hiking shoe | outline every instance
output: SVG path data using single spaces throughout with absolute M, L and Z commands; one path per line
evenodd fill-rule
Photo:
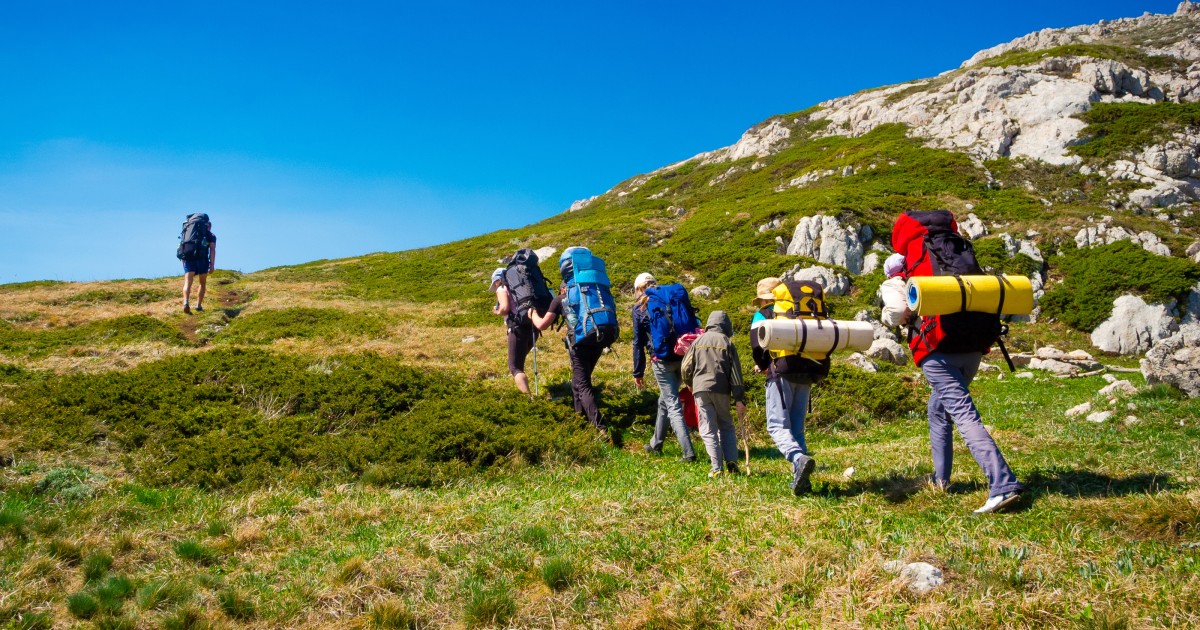
M 1000 511 L 1016 502 L 1020 496 L 1019 492 L 1014 491 L 990 497 L 984 505 L 974 511 L 975 514 L 995 513 Z
M 183 313 L 191 315 L 192 311 L 189 304 L 185 303 L 183 306 Z
M 740 471 L 738 466 L 735 462 L 728 461 L 724 464 L 726 465 L 726 469 L 729 474 L 734 475 L 739 474 Z
M 195 307 L 195 311 L 199 312 L 203 312 L 204 310 L 203 306 L 200 304 L 199 304 Z
M 647 443 L 644 448 L 644 449 L 648 454 L 653 455 L 663 455 L 662 446 L 654 447 Z
M 695 455 L 692 456 L 687 456 L 681 457 L 680 462 L 687 463 L 693 463 L 697 460 Z
M 723 473 L 723 471 L 719 469 L 710 470 L 708 474 L 708 478 L 712 479 L 720 477 Z
M 792 464 L 793 468 L 793 480 L 789 485 L 795 495 L 800 496 L 812 491 L 812 486 L 809 477 L 815 468 L 815 459 L 801 453 Z

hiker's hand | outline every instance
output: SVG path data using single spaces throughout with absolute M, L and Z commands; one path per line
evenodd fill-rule
M 746 409 L 745 403 L 741 401 L 737 401 L 735 406 L 739 421 L 745 421 Z
M 644 381 L 643 377 L 634 377 L 635 382 L 636 386 L 640 389 L 644 389 L 645 387 Z
M 912 321 L 915 317 L 915 313 L 906 307 L 902 316 L 901 315 L 900 323 L 901 327 L 907 327 Z

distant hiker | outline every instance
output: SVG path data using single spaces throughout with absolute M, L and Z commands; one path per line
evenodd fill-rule
M 816 465 L 806 445 L 804 424 L 809 407 L 811 386 L 822 380 L 829 372 L 830 362 L 828 358 L 814 359 L 796 352 L 772 351 L 760 346 L 753 330 L 763 322 L 777 318 L 805 318 L 828 317 L 828 310 L 824 304 L 822 286 L 808 281 L 784 281 L 771 277 L 757 282 L 754 304 L 759 307 L 751 322 L 751 347 L 756 371 L 765 373 L 766 421 L 767 430 L 777 448 L 792 466 L 792 480 L 789 485 L 795 495 L 799 496 L 812 491 L 810 477 Z
M 881 322 L 889 328 L 906 327 L 911 320 L 912 314 L 907 305 L 905 294 L 905 288 L 907 280 L 904 273 L 905 265 L 905 257 L 900 254 L 893 254 L 885 260 L 883 267 L 886 279 L 881 285 L 880 290 L 883 304 L 881 314 Z
M 953 451 L 953 429 L 957 427 L 973 456 L 988 478 L 990 488 L 988 500 L 975 513 L 996 512 L 1016 502 L 1023 489 L 986 428 L 968 390 L 980 364 L 982 355 L 1000 336 L 999 316 L 987 313 L 960 313 L 917 318 L 910 329 L 910 346 L 915 364 L 924 372 L 932 391 L 928 404 L 928 416 L 934 472 L 934 483 L 944 488 L 950 485 Z M 904 277 L 982 274 L 970 243 L 960 236 L 953 216 L 947 210 L 912 211 L 901 214 L 893 225 L 892 246 L 905 260 Z M 907 309 L 903 293 L 884 291 L 885 310 Z
M 732 325 L 726 312 L 717 310 L 709 315 L 704 333 L 694 341 L 683 358 L 681 369 L 682 380 L 692 390 L 699 413 L 699 430 L 711 463 L 710 478 L 718 476 L 725 470 L 732 474 L 738 473 L 737 433 L 731 412 L 731 404 L 735 401 L 739 419 L 745 417 L 744 389 L 738 353 L 730 338 L 733 333 Z
M 508 352 L 508 368 L 518 390 L 524 394 L 530 394 L 529 383 L 525 370 L 526 358 L 536 343 L 537 333 L 530 319 L 517 312 L 510 292 L 504 281 L 505 267 L 500 267 L 493 272 L 490 286 L 490 290 L 496 293 L 496 303 L 493 308 L 493 314 L 504 317 L 507 332 Z
M 594 427 L 607 433 L 592 384 L 592 374 L 597 363 L 604 352 L 619 336 L 615 307 L 603 261 L 583 247 L 570 247 L 565 250 L 559 259 L 560 271 L 564 281 L 543 317 L 535 311 L 530 311 L 530 318 L 537 329 L 543 331 L 560 318 L 567 323 L 564 340 L 570 359 L 572 370 L 571 384 L 575 411 L 585 416 Z
M 634 283 L 636 300 L 632 309 L 633 345 L 633 376 L 638 388 L 644 388 L 645 354 L 648 347 L 651 352 L 651 369 L 658 384 L 659 396 L 654 434 L 644 449 L 650 454 L 661 454 L 668 427 L 673 430 L 682 450 L 681 461 L 692 462 L 696 459 L 679 397 L 681 357 L 674 353 L 674 347 L 680 335 L 700 327 L 685 288 L 678 284 L 658 286 L 654 277 L 649 273 L 640 273 Z
M 208 215 L 203 213 L 190 214 L 183 225 L 176 257 L 182 261 L 184 270 L 183 291 L 183 312 L 191 315 L 190 296 L 194 276 L 199 284 L 195 311 L 204 312 L 203 303 L 206 292 L 207 275 L 215 269 L 216 236 L 212 232 Z

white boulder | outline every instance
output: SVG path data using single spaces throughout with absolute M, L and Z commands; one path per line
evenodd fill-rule
M 813 266 L 801 268 L 798 264 L 794 269 L 783 276 L 783 280 L 803 280 L 816 282 L 822 286 L 826 294 L 836 296 L 843 296 L 848 294 L 852 285 L 850 279 L 846 276 L 824 267 Z
M 1174 305 L 1148 304 L 1139 296 L 1125 295 L 1115 299 L 1112 315 L 1092 332 L 1091 338 L 1093 345 L 1103 351 L 1124 355 L 1145 353 L 1157 342 L 1175 333 L 1178 329 L 1178 324 L 1173 316 Z
M 844 267 L 853 275 L 862 273 L 864 251 L 858 235 L 857 228 L 843 227 L 836 218 L 822 215 L 801 218 L 788 245 L 787 254 L 812 258 L 822 263 Z
M 1182 327 L 1178 333 L 1156 344 L 1141 361 L 1141 369 L 1147 383 L 1153 385 L 1162 383 L 1171 385 L 1183 391 L 1190 397 L 1200 397 L 1200 323 L 1190 323 Z

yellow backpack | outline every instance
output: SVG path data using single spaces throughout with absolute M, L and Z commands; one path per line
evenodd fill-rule
M 829 319 L 829 310 L 824 300 L 823 288 L 820 284 L 810 281 L 787 281 L 774 288 L 773 293 L 775 300 L 773 307 L 763 311 L 770 311 L 768 316 L 775 319 Z M 799 352 L 770 350 L 776 374 L 809 375 L 813 383 L 828 375 L 830 364 L 829 356 L 814 356 Z

